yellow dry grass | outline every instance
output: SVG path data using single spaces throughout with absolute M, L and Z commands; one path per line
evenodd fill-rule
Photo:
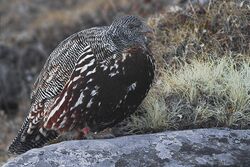
M 249 59 L 250 53 L 250 34 L 249 30 L 250 14 L 250 3 L 246 1 L 236 1 L 232 0 L 216 1 L 211 1 L 206 6 L 192 5 L 187 9 L 176 12 L 168 12 L 149 18 L 148 23 L 155 29 L 155 39 L 152 44 L 152 48 L 157 64 L 155 83 L 151 90 L 136 114 L 132 115 L 126 126 L 127 130 L 132 133 L 137 133 L 154 132 L 169 129 L 185 129 L 196 128 L 227 127 L 241 129 L 250 127 L 250 63 Z

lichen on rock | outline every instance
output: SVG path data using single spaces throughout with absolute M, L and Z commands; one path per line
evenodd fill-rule
M 197 130 L 173 131 L 168 131 L 160 133 L 129 136 L 120 137 L 112 139 L 86 140 L 76 141 L 68 141 L 43 147 L 44 148 L 33 149 L 11 160 L 4 165 L 4 167 L 11 167 L 18 166 L 22 167 L 27 166 L 41 167 L 44 166 L 48 167 L 65 166 L 107 167 L 114 166 L 124 167 L 139 166 L 158 166 L 160 167 L 167 166 L 247 166 L 250 162 L 250 130 L 215 129 L 195 129 Z

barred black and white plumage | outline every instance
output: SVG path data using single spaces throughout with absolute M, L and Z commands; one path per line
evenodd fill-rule
M 149 39 L 147 38 L 147 34 L 152 32 L 150 28 L 139 18 L 135 16 L 124 16 L 115 20 L 110 26 L 102 27 L 97 27 L 81 31 L 73 35 L 61 42 L 57 48 L 51 53 L 35 83 L 31 96 L 31 105 L 30 112 L 18 134 L 9 148 L 9 152 L 19 154 L 25 152 L 30 149 L 41 146 L 65 132 L 83 128 L 87 126 L 94 132 L 103 130 L 105 128 L 110 127 L 121 121 L 134 112 L 145 97 L 152 83 L 154 75 L 154 61 L 148 46 Z

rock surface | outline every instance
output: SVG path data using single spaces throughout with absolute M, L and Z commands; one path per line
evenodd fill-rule
M 11 160 L 4 165 L 4 167 L 28 166 L 45 167 L 70 166 L 88 166 L 105 167 L 116 166 L 120 167 L 147 166 L 157 167 L 166 166 L 248 166 L 250 163 L 250 130 L 211 129 L 199 129 L 195 130 L 175 131 L 169 131 L 161 133 L 121 137 L 112 139 L 89 140 L 75 141 L 68 141 L 43 147 L 44 148 L 34 149 L 29 151 Z

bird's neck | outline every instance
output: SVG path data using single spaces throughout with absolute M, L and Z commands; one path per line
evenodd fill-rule
M 101 33 L 99 37 L 96 37 L 99 39 L 97 43 L 98 43 L 98 45 L 94 45 L 92 46 L 94 51 L 98 58 L 98 59 L 102 60 L 116 53 L 122 52 L 120 51 L 123 50 L 123 47 L 119 45 L 113 41 L 110 35 L 106 33 L 103 33 L 102 35 Z

